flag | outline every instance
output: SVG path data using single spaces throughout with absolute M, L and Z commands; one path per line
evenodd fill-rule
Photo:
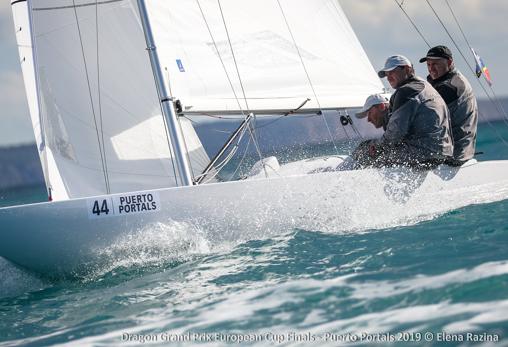
M 483 74 L 485 79 L 489 85 L 490 86 L 492 86 L 492 81 L 489 70 L 488 69 L 484 63 L 481 57 L 475 52 L 473 48 L 471 48 L 473 54 L 475 58 L 476 64 L 476 74 L 479 79 L 482 74 Z

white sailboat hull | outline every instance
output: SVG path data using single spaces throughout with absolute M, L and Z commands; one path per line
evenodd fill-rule
M 55 274 L 85 271 L 90 265 L 104 261 L 104 250 L 143 230 L 157 229 L 161 233 L 167 232 L 159 226 L 180 223 L 216 242 L 240 242 L 244 240 L 265 238 L 296 228 L 326 232 L 350 232 L 415 222 L 424 218 L 466 205 L 500 200 L 508 197 L 508 161 L 489 161 L 466 165 L 460 169 L 443 166 L 428 172 L 416 172 L 402 168 L 330 172 L 265 179 L 254 179 L 189 187 L 170 188 L 142 192 L 0 208 L 0 255 L 14 263 L 37 272 Z M 144 200 L 150 193 L 155 204 L 142 211 L 118 213 L 120 201 L 133 196 L 145 196 Z M 97 209 L 105 198 L 111 213 L 106 215 Z M 96 200 L 99 204 L 94 211 L 94 204 Z

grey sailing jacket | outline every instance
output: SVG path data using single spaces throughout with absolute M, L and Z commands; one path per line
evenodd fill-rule
M 458 70 L 454 69 L 436 80 L 432 80 L 429 75 L 427 79 L 444 99 L 449 109 L 451 118 L 452 133 L 454 142 L 454 159 L 458 161 L 463 162 L 473 158 L 475 151 L 478 117 L 478 109 L 476 100 L 469 82 Z
M 395 91 L 390 100 L 390 114 L 385 133 L 381 139 L 381 145 L 392 146 L 402 145 L 418 155 L 418 160 L 427 161 L 448 159 L 453 156 L 453 142 L 451 130 L 449 111 L 443 99 L 431 85 L 422 79 L 414 77 L 409 79 Z

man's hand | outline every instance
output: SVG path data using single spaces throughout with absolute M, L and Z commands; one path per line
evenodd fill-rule
M 378 153 L 378 151 L 376 147 L 376 145 L 371 143 L 368 148 L 368 155 L 372 158 L 376 157 Z

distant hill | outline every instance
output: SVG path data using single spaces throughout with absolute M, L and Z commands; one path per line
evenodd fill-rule
M 35 144 L 29 144 L 25 145 L 0 148 L 0 190 L 16 187 L 40 184 L 44 182 L 42 171 Z
M 499 98 L 498 102 L 494 101 L 496 100 L 482 99 L 478 100 L 478 104 L 480 113 L 479 121 L 482 122 L 489 120 L 490 121 L 496 120 L 500 120 L 508 114 L 508 96 L 503 98 Z
M 281 118 L 259 119 L 257 123 L 258 131 L 262 152 L 267 153 L 275 151 L 279 148 L 286 147 L 298 146 L 304 143 L 309 144 L 330 141 L 328 130 L 321 116 L 306 117 L 296 116 L 289 116 Z M 36 148 L 34 144 L 28 144 L 19 146 L 0 148 L 0 190 L 16 187 L 40 184 L 44 183 L 41 167 Z M 233 130 L 238 126 L 239 121 L 218 121 L 214 122 L 203 122 L 196 124 L 196 131 L 202 140 L 203 144 L 209 155 L 213 156 L 217 152 Z M 479 100 L 479 106 L 481 114 L 480 121 L 502 119 L 502 114 L 499 109 L 508 110 L 508 98 L 500 99 L 500 105 L 495 105 L 488 100 Z M 336 141 L 342 141 L 351 138 L 358 138 L 353 128 L 348 125 L 345 129 L 341 126 L 339 116 L 327 116 L 328 126 Z M 374 130 L 365 120 L 357 120 L 352 115 L 355 127 L 363 137 L 372 138 L 380 135 L 379 131 Z

